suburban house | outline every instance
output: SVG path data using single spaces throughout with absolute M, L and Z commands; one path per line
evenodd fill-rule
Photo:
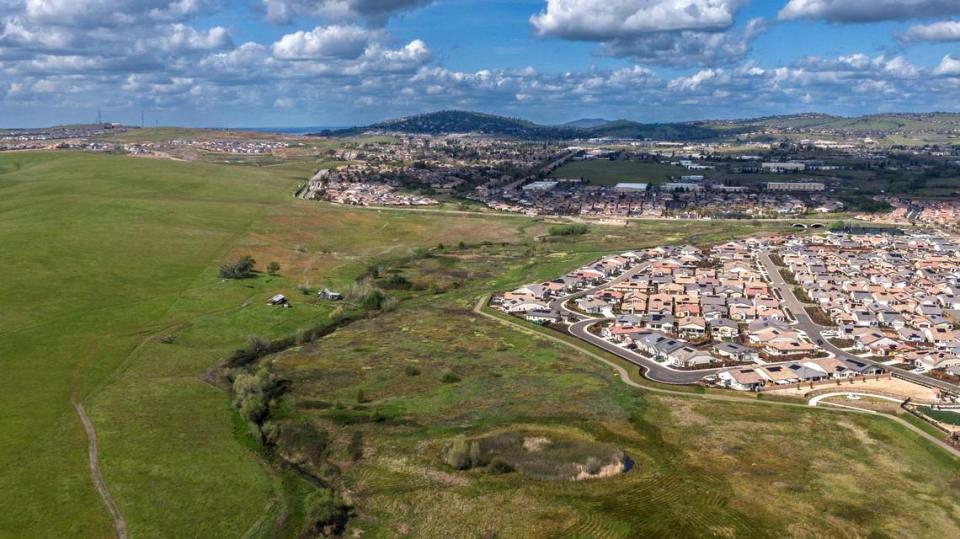
M 764 380 L 756 370 L 752 369 L 732 369 L 730 370 L 722 371 L 717 375 L 722 384 L 733 389 L 744 391 L 754 391 L 764 385 Z

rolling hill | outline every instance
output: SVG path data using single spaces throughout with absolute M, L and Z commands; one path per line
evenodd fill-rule
M 317 135 L 332 136 L 351 136 L 367 132 L 420 134 L 439 135 L 461 133 L 472 133 L 484 135 L 537 140 L 567 140 L 596 138 L 663 139 L 686 141 L 715 139 L 719 135 L 716 130 L 691 123 L 648 124 L 624 120 L 604 123 L 593 127 L 559 126 L 547 126 L 534 123 L 526 120 L 466 111 L 440 111 L 390 120 L 367 126 L 335 131 L 326 131 Z

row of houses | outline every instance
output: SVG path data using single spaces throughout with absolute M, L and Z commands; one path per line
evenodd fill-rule
M 728 388 L 743 391 L 754 391 L 786 385 L 835 379 L 841 379 L 881 373 L 883 368 L 857 360 L 843 360 L 832 358 L 826 358 L 749 368 L 734 368 L 722 371 L 717 374 L 718 384 Z
M 595 262 L 577 269 L 561 277 L 548 281 L 526 285 L 493 298 L 492 304 L 504 312 L 522 315 L 528 320 L 540 323 L 551 322 L 559 322 L 561 318 L 559 311 L 552 306 L 551 301 L 593 287 L 599 286 L 617 277 L 637 264 L 646 255 L 635 252 L 627 252 L 622 254 L 606 256 Z

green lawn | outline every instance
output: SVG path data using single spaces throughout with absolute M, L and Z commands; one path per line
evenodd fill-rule
M 930 407 L 921 407 L 920 409 L 923 414 L 929 417 L 946 424 L 960 426 L 960 413 L 933 409 Z

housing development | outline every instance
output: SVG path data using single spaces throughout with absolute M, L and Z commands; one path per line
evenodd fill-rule
M 887 228 L 875 233 L 838 233 L 758 237 L 715 245 L 705 251 L 694 246 L 657 247 L 608 256 L 557 278 L 495 295 L 491 303 L 502 311 L 564 332 L 611 352 L 636 365 L 652 380 L 673 384 L 695 384 L 758 392 L 817 394 L 829 389 L 844 391 L 841 381 L 860 381 L 867 390 L 930 404 L 955 406 L 960 402 L 960 240 L 955 236 L 913 233 Z M 914 385 L 926 398 L 916 396 L 907 386 Z

